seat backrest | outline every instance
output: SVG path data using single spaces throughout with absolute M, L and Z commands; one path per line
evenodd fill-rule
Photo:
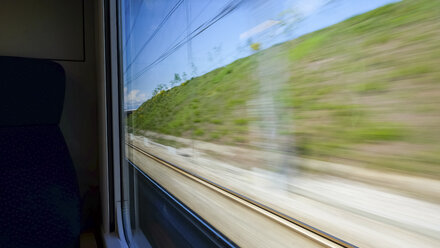
M 64 102 L 65 78 L 64 69 L 57 63 L 47 60 L 9 57 L 0 57 L 0 247 L 77 247 L 80 228 L 80 214 L 79 191 L 75 170 L 63 136 L 58 126 Z

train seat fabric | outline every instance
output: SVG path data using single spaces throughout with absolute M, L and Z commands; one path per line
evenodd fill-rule
M 46 247 L 77 247 L 79 243 L 80 223 L 80 205 L 78 183 L 72 160 L 60 129 L 58 125 L 62 111 L 64 99 L 65 79 L 64 69 L 57 63 L 47 60 L 9 57 L 0 57 L 0 247 Z

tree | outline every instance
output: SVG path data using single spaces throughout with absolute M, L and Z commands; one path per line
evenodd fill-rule
M 181 81 L 181 78 L 179 74 L 177 73 L 175 73 L 174 76 L 174 81 L 179 82 Z
M 170 80 L 171 87 L 172 87 L 178 84 L 182 81 L 182 79 L 178 73 L 176 73 L 174 74 L 174 78 L 171 82 Z
M 260 50 L 261 44 L 258 42 L 254 43 L 253 43 L 249 46 L 255 51 L 256 51 Z
M 196 76 L 197 74 L 197 69 L 196 65 L 192 62 L 191 64 L 192 72 L 192 77 Z
M 153 91 L 153 96 L 155 96 L 162 91 L 166 89 L 166 85 L 164 84 L 159 84 Z

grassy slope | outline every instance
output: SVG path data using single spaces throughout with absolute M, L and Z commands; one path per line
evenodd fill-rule
M 279 108 L 282 109 L 280 134 L 295 136 L 295 150 L 302 156 L 376 167 L 385 168 L 436 176 L 440 175 L 440 69 L 440 1 L 412 0 L 389 5 L 355 17 L 330 27 L 268 49 L 215 70 L 162 93 L 145 102 L 128 120 L 128 125 L 138 129 L 150 130 L 162 133 L 221 143 L 251 146 L 254 137 L 249 128 L 260 120 L 249 116 L 249 103 L 258 98 L 262 66 L 270 66 L 264 71 L 276 71 L 269 60 L 284 61 L 289 64 L 283 72 L 288 79 L 276 94 Z

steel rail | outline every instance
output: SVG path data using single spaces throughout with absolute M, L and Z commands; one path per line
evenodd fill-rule
M 303 222 L 282 213 L 276 210 L 229 189 L 214 182 L 189 171 L 179 166 L 165 160 L 142 149 L 137 146 L 130 143 L 126 143 L 128 146 L 155 161 L 177 172 L 214 190 L 223 195 L 251 208 L 256 211 L 282 224 L 307 237 L 327 247 L 336 247 L 355 248 L 356 246 L 338 238 L 319 229 L 313 227 Z

